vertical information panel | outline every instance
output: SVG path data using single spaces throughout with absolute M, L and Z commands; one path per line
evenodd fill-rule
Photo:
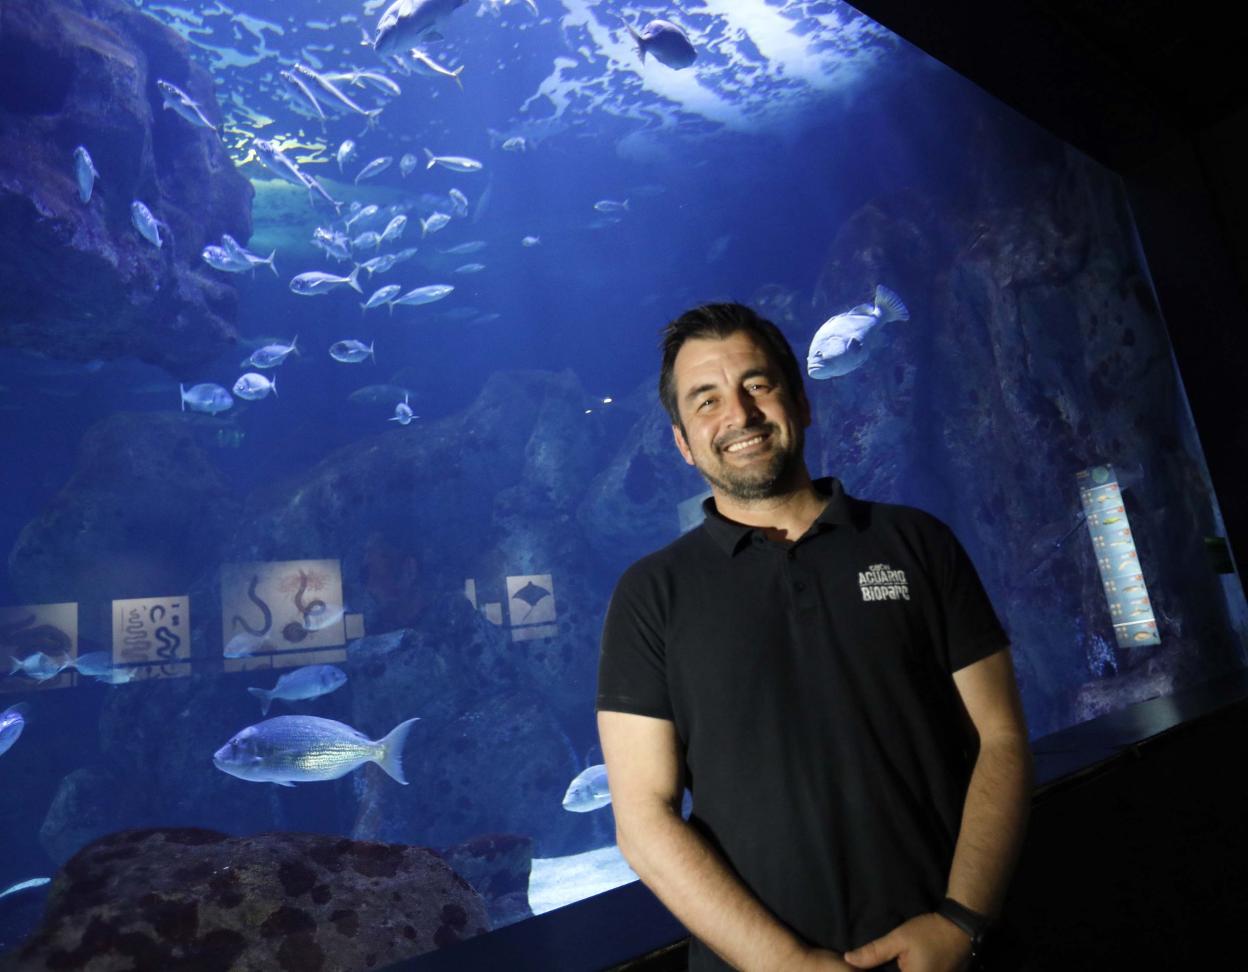
M 1083 510 L 1091 538 L 1118 646 L 1122 648 L 1160 644 L 1160 637 L 1125 509 L 1121 488 L 1111 465 L 1103 465 L 1080 471 L 1076 476 Z
M 136 679 L 185 677 L 191 673 L 189 596 L 183 595 L 116 600 L 112 602 L 112 658 L 114 669 L 133 671 Z

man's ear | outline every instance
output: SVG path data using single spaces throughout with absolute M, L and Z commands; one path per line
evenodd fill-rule
M 674 442 L 677 448 L 688 465 L 694 465 L 692 454 L 685 437 L 679 425 L 675 424 L 671 425 Z

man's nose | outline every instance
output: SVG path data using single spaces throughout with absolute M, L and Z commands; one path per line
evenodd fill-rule
M 758 420 L 762 413 L 753 397 L 747 390 L 741 389 L 736 394 L 729 397 L 728 422 L 729 426 L 747 426 Z

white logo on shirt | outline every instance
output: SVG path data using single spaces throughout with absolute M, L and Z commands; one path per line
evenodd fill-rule
M 858 572 L 858 580 L 864 602 L 875 601 L 883 601 L 910 600 L 907 577 L 904 571 L 896 570 L 885 564 L 874 564 L 865 571 Z

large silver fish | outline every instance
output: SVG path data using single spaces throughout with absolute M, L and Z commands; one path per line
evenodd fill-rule
M 611 799 L 605 764 L 591 765 L 575 777 L 570 784 L 562 801 L 563 809 L 573 812 L 587 812 L 598 809 L 610 803 Z
M 404 50 L 416 45 L 423 35 L 432 33 L 437 24 L 465 4 L 468 0 L 395 0 L 382 14 L 376 26 L 376 31 L 372 43 L 374 49 L 380 56 L 400 56 Z
M 272 701 L 278 699 L 289 701 L 313 699 L 333 692 L 344 684 L 349 677 L 339 667 L 323 664 L 306 666 L 280 676 L 272 690 L 248 686 L 248 692 L 261 700 L 262 715 L 267 715 Z
M 28 706 L 24 703 L 17 703 L 0 713 L 0 755 L 12 747 L 22 732 L 25 726 L 25 714 L 28 710 Z
M 337 721 L 306 715 L 276 717 L 241 730 L 213 755 L 217 769 L 243 780 L 290 786 L 297 782 L 325 781 L 340 778 L 366 762 L 374 762 L 399 783 L 406 784 L 401 759 L 406 738 L 416 718 L 403 721 L 381 740 L 371 740 L 358 730 Z
M 875 290 L 874 305 L 863 304 L 830 318 L 818 330 L 812 339 L 807 358 L 807 371 L 811 378 L 822 379 L 846 375 L 864 363 L 870 352 L 867 341 L 878 326 L 895 320 L 909 320 L 909 312 L 899 296 L 883 285 L 878 285 Z
M 188 390 L 180 382 L 179 387 L 183 412 L 189 406 L 192 410 L 214 415 L 232 407 L 233 399 L 228 391 L 223 387 L 214 383 L 202 383 L 194 385 Z
M 204 114 L 199 104 L 192 99 L 183 91 L 174 85 L 164 80 L 156 80 L 156 85 L 161 93 L 163 101 L 163 107 L 172 110 L 193 125 L 210 129 L 215 131 L 216 127 Z
M 75 177 L 81 202 L 88 203 L 92 195 L 94 181 L 99 178 L 99 174 L 95 167 L 88 151 L 84 146 L 78 145 L 74 151 Z

